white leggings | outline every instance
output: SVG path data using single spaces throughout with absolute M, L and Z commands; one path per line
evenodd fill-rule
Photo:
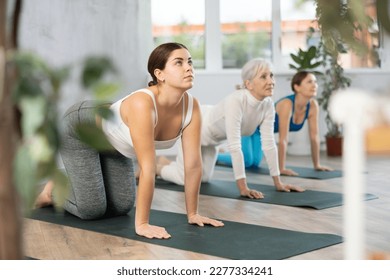
M 161 175 L 162 179 L 172 182 L 179 185 L 184 185 L 184 166 L 183 153 L 181 143 L 179 140 L 178 151 L 176 161 L 172 161 L 169 165 L 164 166 L 161 171 Z M 218 150 L 217 146 L 201 146 L 202 166 L 202 182 L 208 182 L 212 177 L 217 159 Z

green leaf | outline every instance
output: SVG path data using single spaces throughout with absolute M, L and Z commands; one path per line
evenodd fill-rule
M 105 119 L 111 119 L 109 118 L 113 117 L 113 113 L 110 108 L 101 106 L 98 106 L 96 109 L 96 114 L 97 114 L 101 117 Z
M 50 79 L 54 92 L 54 93 L 58 94 L 61 86 L 64 82 L 67 78 L 68 79 L 70 72 L 70 67 L 62 67 L 64 68 L 56 69 L 52 69 L 49 74 L 50 74 Z
M 294 61 L 295 62 L 299 65 L 301 64 L 301 58 L 297 56 L 294 54 L 290 54 L 291 57 Z
M 18 150 L 15 156 L 14 163 L 13 179 L 17 188 L 26 210 L 32 209 L 36 195 L 36 177 L 37 167 L 35 162 L 31 157 L 30 152 L 28 146 L 22 145 Z
M 28 52 L 15 52 L 13 56 L 12 55 L 12 60 L 15 64 L 18 70 L 18 74 L 23 77 L 32 77 L 36 79 L 38 79 L 43 76 L 47 75 L 49 71 L 47 64 L 38 56 L 32 53 Z
M 303 58 L 300 69 L 302 70 L 305 69 L 309 69 L 310 67 L 310 59 L 306 54 Z
M 42 134 L 36 134 L 30 139 L 29 140 L 29 149 L 31 156 L 31 158 L 35 161 L 39 163 L 42 162 L 49 162 L 53 159 L 54 155 L 54 152 L 50 145 L 46 136 Z
M 111 61 L 106 57 L 102 57 L 93 56 L 86 58 L 84 62 L 84 66 L 82 72 L 82 84 L 85 88 L 89 88 L 91 87 L 98 82 L 103 78 L 104 74 L 111 72 L 115 73 L 115 69 Z
M 114 83 L 106 83 L 100 82 L 96 84 L 93 89 L 94 97 L 98 100 L 106 100 L 110 98 L 108 97 L 112 97 L 118 92 L 119 88 L 119 85 Z
M 308 50 L 307 52 L 307 56 L 309 59 L 310 60 L 314 59 L 316 56 L 317 52 L 317 48 L 315 46 L 311 46 Z
M 104 134 L 102 130 L 95 126 L 94 126 L 87 124 L 79 124 L 76 128 L 76 132 L 82 142 L 83 142 L 89 146 L 100 151 L 106 151 L 111 150 L 113 149 L 111 145 Z
M 43 123 L 45 119 L 46 106 L 46 102 L 44 96 L 38 95 L 39 96 L 23 97 L 20 101 L 20 107 L 22 114 L 22 125 L 21 123 L 24 138 L 30 138 L 39 128 Z
M 20 77 L 15 83 L 12 92 L 12 97 L 14 102 L 18 104 L 19 100 L 26 96 L 31 97 L 39 95 L 43 95 L 43 91 L 38 81 L 34 80 L 31 76 L 30 78 L 26 77 Z
M 66 175 L 58 169 L 56 169 L 53 174 L 52 179 L 54 184 L 53 193 L 53 199 L 54 205 L 57 211 L 63 211 L 63 206 L 65 202 L 69 195 L 70 188 L 69 181 Z
M 321 66 L 322 62 L 317 62 L 311 65 L 312 70 L 313 68 L 317 68 L 317 67 Z M 319 73 L 321 73 L 320 71 Z

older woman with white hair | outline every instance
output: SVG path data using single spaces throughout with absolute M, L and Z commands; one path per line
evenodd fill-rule
M 261 140 L 264 154 L 277 191 L 304 191 L 301 187 L 285 184 L 281 181 L 278 163 L 278 154 L 273 132 L 274 126 L 275 111 L 272 98 L 275 82 L 270 63 L 260 58 L 249 60 L 243 67 L 241 74 L 243 83 L 241 87 L 215 105 L 201 105 L 202 115 L 201 149 L 203 168 L 202 182 L 206 182 L 210 180 L 213 174 L 218 154 L 218 146 L 227 140 L 227 146 L 232 158 L 234 177 L 241 196 L 258 199 L 265 197 L 261 192 L 248 188 L 246 177 L 244 159 L 241 147 L 241 136 L 252 135 L 256 129 L 260 129 L 262 135 Z M 179 185 L 184 185 L 184 170 L 182 150 L 179 148 L 176 161 L 160 160 L 157 169 L 157 174 L 164 180 L 173 182 Z

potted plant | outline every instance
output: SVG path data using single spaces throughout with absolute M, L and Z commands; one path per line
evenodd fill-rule
M 296 64 L 297 65 L 291 64 L 289 64 L 289 67 L 297 71 L 308 70 L 312 70 L 316 74 L 320 75 L 323 73 L 314 70 L 315 69 L 322 65 L 322 61 L 318 61 L 318 48 L 315 46 L 310 46 L 308 50 L 306 51 L 299 48 L 297 54 L 291 53 L 290 52 L 290 56 L 292 59 Z M 311 27 L 309 30 L 308 39 L 310 39 L 314 30 Z
M 349 77 L 345 76 L 343 67 L 339 64 L 338 60 L 338 56 L 333 56 L 328 53 L 323 47 L 320 47 L 323 57 L 324 73 L 321 77 L 322 81 L 322 89 L 320 97 L 318 99 L 319 104 L 325 112 L 325 120 L 327 127 L 327 132 L 325 136 L 326 140 L 326 148 L 328 156 L 342 156 L 342 127 L 338 123 L 334 122 L 330 116 L 328 109 L 329 102 L 330 98 L 334 92 L 340 89 L 346 88 L 351 85 L 351 80 Z M 345 50 L 340 50 L 340 53 L 347 51 Z
M 321 76 L 322 80 L 322 91 L 318 100 L 326 115 L 325 118 L 328 130 L 326 134 L 327 152 L 329 156 L 340 156 L 342 153 L 342 127 L 333 121 L 329 115 L 328 106 L 330 98 L 334 92 L 340 89 L 346 88 L 351 85 L 351 79 L 346 76 L 343 68 L 339 60 L 340 55 L 350 50 L 354 51 L 357 55 L 362 55 L 367 52 L 367 47 L 357 38 L 357 34 L 363 29 L 368 28 L 373 22 L 371 18 L 366 15 L 364 8 L 364 1 L 316 0 L 316 16 L 320 34 L 320 41 L 317 47 L 317 54 L 321 59 L 324 71 L 324 75 Z

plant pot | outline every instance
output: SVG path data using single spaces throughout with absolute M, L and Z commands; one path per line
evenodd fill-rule
M 343 137 L 339 136 L 326 136 L 326 141 L 327 155 L 330 156 L 342 156 L 342 151 Z

